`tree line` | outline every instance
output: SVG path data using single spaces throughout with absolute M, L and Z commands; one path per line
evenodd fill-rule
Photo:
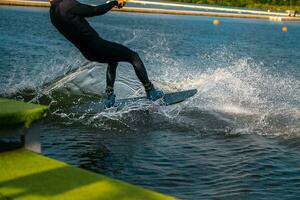
M 296 10 L 300 11 L 300 0 L 172 0 L 174 1 L 190 3 L 206 4 L 210 4 L 226 6 L 233 6 L 240 7 L 255 8 L 267 9 L 276 10 L 289 10 L 287 9 Z

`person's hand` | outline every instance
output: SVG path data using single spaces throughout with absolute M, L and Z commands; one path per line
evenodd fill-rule
M 119 9 L 125 6 L 126 2 L 126 0 L 117 0 L 118 4 L 118 6 L 117 6 Z

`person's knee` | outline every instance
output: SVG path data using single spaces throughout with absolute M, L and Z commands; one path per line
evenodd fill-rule
M 91 52 L 83 51 L 82 52 L 83 56 L 88 60 L 94 62 L 92 61 L 97 61 L 96 55 L 95 57 Z
M 134 63 L 139 62 L 140 58 L 138 54 L 139 53 L 137 53 L 133 51 L 132 52 L 130 58 L 131 62 Z

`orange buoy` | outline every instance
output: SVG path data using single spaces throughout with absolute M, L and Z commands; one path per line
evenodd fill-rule
M 213 23 L 215 26 L 219 25 L 219 20 L 215 19 L 214 21 L 213 19 Z
M 285 26 L 284 26 L 281 28 L 282 32 L 287 32 L 288 30 L 289 29 Z

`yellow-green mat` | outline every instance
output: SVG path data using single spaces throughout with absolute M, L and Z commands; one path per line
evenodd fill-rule
M 48 108 L 47 106 L 42 106 L 42 105 L 26 103 L 13 100 L 10 99 L 0 98 L 0 128 L 19 125 L 23 125 L 26 129 L 30 126 L 32 122 L 40 119 L 45 116 L 45 113 Z
M 66 164 L 23 149 L 13 151 L 0 153 L 0 199 L 20 199 L 29 200 L 58 199 L 75 200 L 79 199 L 86 200 L 139 200 L 144 200 L 175 199 L 146 189 L 109 178 L 105 176 L 71 166 Z

